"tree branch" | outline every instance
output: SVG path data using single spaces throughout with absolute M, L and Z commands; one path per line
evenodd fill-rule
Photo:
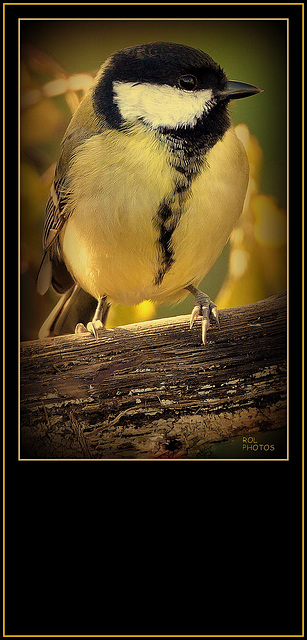
M 70 335 L 22 343 L 20 362 L 20 457 L 34 459 L 85 458 L 128 459 L 205 458 L 208 445 L 231 438 L 284 428 L 286 424 L 287 367 L 286 362 L 286 294 L 279 294 L 254 304 L 220 311 L 220 330 L 214 326 L 208 330 L 206 347 L 202 346 L 200 320 L 190 331 L 188 315 L 136 324 L 101 332 L 98 341 L 88 335 Z

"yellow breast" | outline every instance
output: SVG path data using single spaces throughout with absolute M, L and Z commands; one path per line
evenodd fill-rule
M 211 267 L 223 248 L 242 210 L 248 179 L 248 167 L 245 152 L 233 129 L 228 130 L 224 137 L 207 155 L 203 170 L 192 182 L 191 190 L 182 210 L 180 220 L 172 236 L 174 260 L 159 286 L 153 285 L 159 262 L 158 239 L 159 234 L 154 222 L 160 203 L 173 192 L 178 172 L 169 165 L 170 154 L 157 138 L 148 134 L 140 127 L 133 127 L 129 133 L 110 130 L 87 140 L 78 148 L 69 175 L 69 187 L 72 195 L 69 205 L 73 211 L 62 233 L 61 239 L 65 261 L 70 271 L 81 286 L 95 297 L 107 295 L 111 301 L 126 304 L 135 304 L 145 299 L 161 300 L 184 297 L 183 287 L 189 283 L 197 284 Z

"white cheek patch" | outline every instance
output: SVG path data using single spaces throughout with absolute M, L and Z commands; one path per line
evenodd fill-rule
M 207 113 L 214 105 L 213 93 L 211 89 L 196 91 L 187 91 L 166 85 L 159 85 L 147 83 L 113 82 L 114 100 L 124 120 L 129 122 L 133 122 L 140 118 L 153 128 L 163 127 L 172 128 L 194 126 L 203 113 Z

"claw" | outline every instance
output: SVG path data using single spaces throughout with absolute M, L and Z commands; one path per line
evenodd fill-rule
M 87 330 L 84 324 L 82 323 L 78 323 L 75 328 L 75 334 L 87 333 Z
M 192 313 L 190 319 L 190 329 L 192 328 L 194 323 L 196 319 L 199 315 L 200 309 L 199 305 L 197 305 L 193 308 Z
M 210 300 L 209 296 L 205 294 L 192 285 L 186 288 L 195 296 L 195 305 L 192 311 L 190 319 L 190 328 L 192 328 L 195 321 L 198 316 L 202 316 L 202 342 L 205 346 L 207 341 L 206 342 L 207 331 L 210 326 L 210 318 L 213 317 L 219 327 L 219 322 L 217 306 Z
M 94 320 L 91 322 L 87 323 L 87 331 L 89 331 L 98 341 L 98 329 L 104 328 L 103 327 L 103 325 L 101 321 L 99 320 Z
M 220 326 L 220 325 L 218 313 L 217 306 L 212 304 L 211 309 L 211 313 L 215 320 L 218 326 L 219 328 Z
M 207 329 L 209 325 L 209 321 L 207 317 L 204 317 L 202 321 L 202 341 L 205 346 L 206 344 L 206 339 Z
M 97 306 L 92 321 L 89 321 L 86 326 L 80 322 L 76 325 L 75 330 L 75 334 L 90 333 L 98 341 L 98 330 L 104 328 L 103 322 L 105 322 L 107 317 L 108 310 L 110 305 L 107 301 L 106 296 L 98 298 Z
M 97 321 L 88 322 L 86 328 L 83 323 L 78 323 L 75 328 L 75 334 L 79 334 L 88 333 L 88 332 L 93 335 L 96 339 L 97 341 L 98 337 L 98 329 L 104 328 L 103 327 L 103 323 L 99 320 L 95 320 Z
M 93 335 L 96 339 L 97 341 L 98 337 L 98 334 L 96 329 L 93 323 L 94 322 L 90 322 L 88 323 L 87 324 L 87 331 Z

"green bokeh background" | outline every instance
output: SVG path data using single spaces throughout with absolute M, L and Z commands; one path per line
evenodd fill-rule
M 25 44 L 32 45 L 51 56 L 64 68 L 68 75 L 86 73 L 94 75 L 104 60 L 115 50 L 131 45 L 158 40 L 182 43 L 204 50 L 223 67 L 229 79 L 244 81 L 259 86 L 264 92 L 251 98 L 233 101 L 230 106 L 234 124 L 245 123 L 258 139 L 263 152 L 263 161 L 260 188 L 261 192 L 273 196 L 281 207 L 286 208 L 287 187 L 287 20 L 205 20 L 82 20 L 21 20 L 21 53 Z M 227 268 L 228 248 L 226 247 L 221 256 L 204 280 L 203 289 L 214 299 L 222 284 Z M 158 317 L 190 312 L 193 298 L 189 296 L 186 301 L 174 308 L 160 307 L 157 311 Z M 59 137 L 43 145 L 42 151 L 54 162 L 58 157 L 60 140 L 64 131 L 59 131 Z M 71 116 L 67 107 L 67 122 L 65 128 Z M 25 332 L 28 339 L 31 333 Z M 42 210 L 42 225 L 44 214 Z

